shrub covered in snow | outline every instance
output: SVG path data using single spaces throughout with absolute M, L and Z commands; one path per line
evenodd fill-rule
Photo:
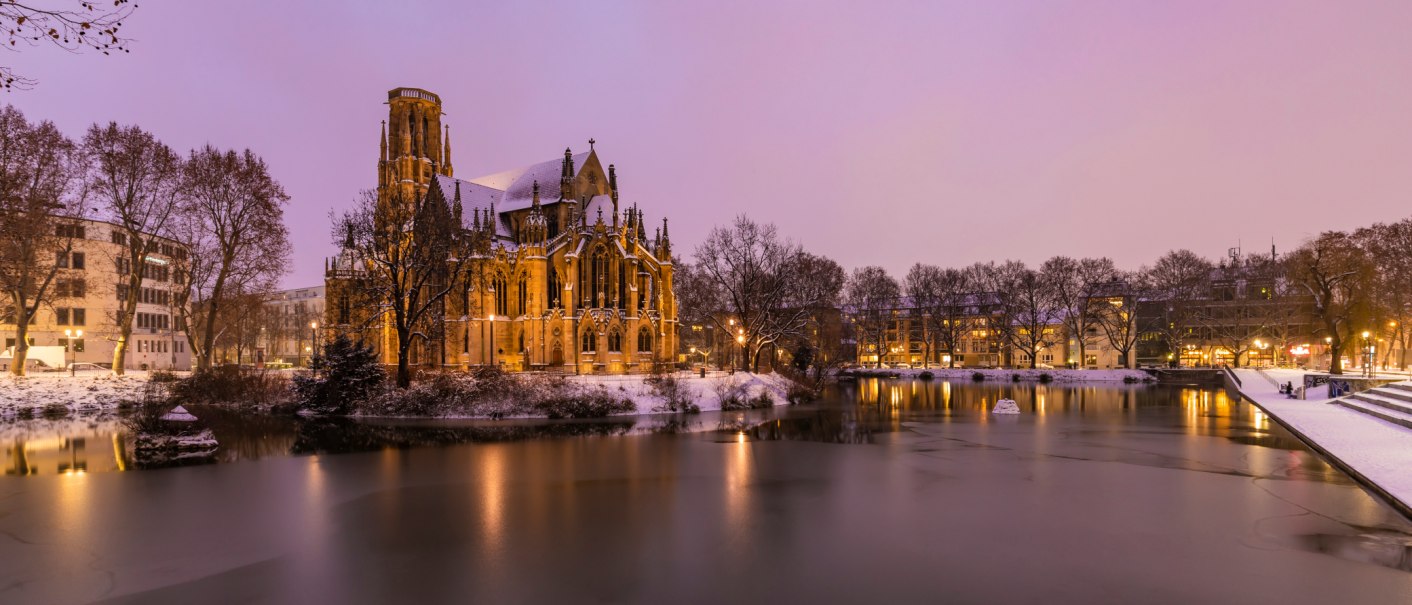
M 918 379 L 928 381 L 935 379 L 935 374 L 929 370 L 925 370 L 918 374 Z
M 981 372 L 974 372 L 970 375 L 973 382 L 983 382 L 985 379 L 985 374 Z
M 354 410 L 356 406 L 375 394 L 387 377 L 372 348 L 352 342 L 346 335 L 341 335 L 323 347 L 322 353 L 314 357 L 311 363 L 312 375 L 298 376 L 294 379 L 294 394 L 301 410 L 328 415 L 344 415 Z
M 681 379 L 670 373 L 656 373 L 647 377 L 644 381 L 651 393 L 661 399 L 662 403 L 657 406 L 653 411 L 699 413 L 700 408 L 696 401 L 698 394 L 683 384 Z

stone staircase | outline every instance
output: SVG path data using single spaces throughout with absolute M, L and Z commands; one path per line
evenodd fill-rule
M 1334 400 L 1333 403 L 1412 429 L 1412 381 L 1390 384 L 1353 394 Z

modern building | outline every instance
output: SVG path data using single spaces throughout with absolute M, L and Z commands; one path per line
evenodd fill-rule
M 389 116 L 380 139 L 377 187 L 379 203 L 419 198 L 443 206 L 445 216 L 481 243 L 473 257 L 468 279 L 454 285 L 409 353 L 409 364 L 425 367 L 498 366 L 512 371 L 535 370 L 575 373 L 640 373 L 676 361 L 676 308 L 672 285 L 672 249 L 665 217 L 659 227 L 648 227 L 645 212 L 620 201 L 619 181 L 614 166 L 603 167 L 591 139 L 589 152 L 575 154 L 567 148 L 562 158 L 471 179 L 454 178 L 449 129 L 442 124 L 443 106 L 439 96 L 419 88 L 395 88 L 388 93 Z M 326 284 L 329 300 L 324 321 L 329 331 L 354 334 L 374 346 L 388 365 L 397 362 L 396 333 L 373 304 L 359 304 L 357 287 L 366 274 L 357 256 L 347 251 L 327 263 Z
M 90 363 L 110 368 L 120 332 L 117 321 L 128 295 L 138 298 L 125 364 L 126 370 L 159 369 L 189 370 L 192 356 L 176 305 L 176 294 L 183 286 L 181 272 L 174 270 L 174 262 L 184 258 L 186 250 L 174 241 L 156 236 L 154 250 L 137 269 L 145 273 L 139 292 L 128 292 L 127 277 L 136 264 L 129 261 L 123 228 L 106 222 L 84 219 L 66 219 L 58 222 L 59 236 L 73 238 L 73 250 L 57 259 L 60 269 L 27 333 L 31 348 L 27 357 L 51 367 L 63 367 L 70 363 Z M 7 300 L 0 304 L 0 331 L 5 341 L 0 356 L 0 369 L 8 369 L 17 343 L 14 311 Z

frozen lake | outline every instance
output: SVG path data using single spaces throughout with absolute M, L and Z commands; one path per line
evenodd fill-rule
M 201 410 L 223 444 L 219 464 L 127 472 L 131 467 L 115 422 L 70 420 L 59 429 L 5 427 L 7 476 L 0 480 L 0 603 L 378 602 L 707 602 L 758 603 L 813 602 L 1282 602 L 1397 603 L 1412 596 L 1412 525 L 1257 411 L 1220 391 L 1159 386 L 1044 386 L 867 380 L 837 389 L 824 403 L 738 415 L 702 414 L 680 425 L 665 419 L 617 419 L 603 423 L 461 422 L 302 423 L 287 419 L 241 419 Z M 985 412 L 999 398 L 1017 399 L 1022 415 L 1002 417 Z

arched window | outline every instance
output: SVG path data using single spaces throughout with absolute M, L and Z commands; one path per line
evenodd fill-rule
M 618 265 L 619 269 L 617 277 L 617 300 L 615 306 L 625 313 L 628 305 L 627 261 L 623 260 L 619 260 Z
M 622 352 L 622 340 L 621 333 L 617 328 L 613 328 L 609 333 L 608 338 L 608 348 L 610 352 Z
M 651 331 L 646 328 L 639 331 L 637 350 L 641 352 L 651 352 L 653 340 Z
M 605 249 L 599 247 L 594 255 L 593 268 L 593 291 L 590 306 L 597 308 L 605 305 L 607 301 L 608 285 L 608 256 Z
M 652 279 L 650 275 L 646 273 L 642 273 L 639 277 L 639 308 L 644 311 L 650 309 L 653 296 L 652 287 Z
M 522 275 L 518 283 L 517 300 L 518 298 L 518 311 L 520 315 L 526 315 L 529 313 L 527 276 Z
M 494 302 L 493 312 L 497 315 L 508 315 L 509 311 L 508 304 L 508 287 L 504 275 L 495 277 L 492 283 Z
M 581 352 L 590 353 L 596 351 L 596 339 L 592 328 L 591 326 L 583 331 L 581 338 Z

